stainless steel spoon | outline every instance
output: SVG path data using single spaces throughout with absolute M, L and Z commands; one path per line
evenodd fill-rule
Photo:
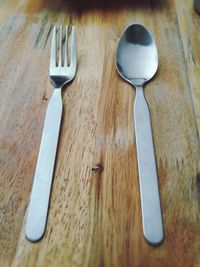
M 144 26 L 137 24 L 129 25 L 122 34 L 118 44 L 116 55 L 116 67 L 121 77 L 135 87 L 136 91 L 136 96 L 134 106 L 134 117 L 136 141 L 139 178 L 142 213 L 143 230 L 145 239 L 152 245 L 157 245 L 161 243 L 164 237 L 158 184 L 156 166 L 153 143 L 150 119 L 148 106 L 143 93 L 143 87 L 156 73 L 158 66 L 158 55 L 156 46 L 152 36 Z

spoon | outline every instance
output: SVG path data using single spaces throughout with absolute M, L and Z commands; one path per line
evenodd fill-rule
M 159 244 L 163 241 L 164 236 L 159 192 L 157 174 L 153 143 L 149 109 L 143 93 L 143 87 L 156 73 L 158 66 L 158 58 L 157 49 L 153 37 L 144 26 L 137 24 L 132 24 L 126 28 L 122 34 L 118 44 L 116 55 L 116 67 L 121 77 L 135 87 L 136 91 L 136 96 L 134 106 L 134 118 L 136 141 L 138 168 L 139 176 L 140 192 L 142 215 L 142 220 L 144 236 L 148 243 L 155 246 Z

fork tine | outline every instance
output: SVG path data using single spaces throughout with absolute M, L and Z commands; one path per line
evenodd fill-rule
M 71 40 L 71 56 L 70 63 L 71 61 L 70 67 L 76 68 L 77 62 L 77 57 L 76 42 L 76 35 L 75 28 L 76 27 L 72 26 L 72 30 L 71 35 L 72 33 Z
M 54 26 L 53 29 L 52 41 L 51 52 L 50 64 L 50 68 L 56 67 L 56 29 L 57 31 L 56 26 Z
M 62 26 L 60 26 L 60 34 L 59 32 L 60 36 L 59 49 L 59 55 L 58 66 L 62 66 Z
M 64 57 L 64 66 L 66 67 L 68 64 L 68 26 L 66 26 L 65 41 Z

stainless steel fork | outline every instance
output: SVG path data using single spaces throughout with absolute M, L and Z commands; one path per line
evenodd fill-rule
M 58 139 L 62 113 L 62 102 L 61 91 L 64 85 L 69 82 L 75 77 L 77 66 L 76 43 L 75 29 L 72 25 L 71 32 L 71 49 L 70 64 L 68 61 L 68 36 L 69 28 L 66 27 L 65 39 L 63 39 L 63 30 L 61 25 L 58 34 L 58 30 L 55 25 L 53 30 L 50 65 L 50 79 L 55 88 L 51 98 L 49 102 L 46 114 L 38 158 L 32 190 L 26 227 L 26 238 L 33 242 L 37 241 L 42 238 L 45 231 L 51 188 Z M 60 42 L 56 42 L 58 38 Z

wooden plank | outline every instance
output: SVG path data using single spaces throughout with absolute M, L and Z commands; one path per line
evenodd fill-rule
M 200 23 L 199 16 L 194 10 L 192 1 L 185 1 L 185 5 L 182 5 L 182 2 L 177 0 L 176 2 L 176 6 L 178 19 L 180 30 L 181 37 L 185 54 L 185 58 L 188 74 L 188 78 L 190 86 L 192 99 L 194 104 L 194 109 L 199 133 L 200 129 L 200 116 L 199 112 L 200 112 L 199 106 L 200 100 L 199 87 L 200 67 L 200 50 L 199 45 L 200 37 L 198 33 L 200 28 Z
M 179 1 L 158 1 L 135 3 L 129 8 L 120 8 L 113 11 L 111 3 L 107 10 L 97 8 L 77 10 L 75 4 L 72 14 L 65 9 L 49 9 L 46 1 L 37 1 L 33 2 L 24 0 L 24 4 L 18 7 L 11 13 L 12 8 L 4 7 L 7 11 L 0 33 L 0 88 L 5 88 L 0 93 L 0 112 L 1 120 L 0 143 L 1 147 L 0 160 L 0 266 L 100 266 L 198 266 L 199 260 L 199 174 L 198 98 L 196 101 L 198 71 L 193 74 L 187 45 L 188 31 L 185 32 L 186 23 L 183 14 L 189 22 L 190 27 L 194 29 L 195 24 L 186 11 L 192 8 L 187 0 L 183 9 L 177 9 L 181 5 Z M 159 54 L 159 70 L 157 76 L 145 87 L 145 94 L 150 108 L 157 162 L 166 237 L 164 242 L 159 248 L 152 248 L 144 240 L 142 230 L 134 131 L 133 126 L 133 112 L 134 90 L 117 75 L 114 59 L 117 41 L 124 27 L 133 22 L 145 24 L 153 34 L 157 43 Z M 47 104 L 52 91 L 48 78 L 48 71 L 50 44 L 50 29 L 55 22 L 67 24 L 70 22 L 77 26 L 78 70 L 76 79 L 63 92 L 64 111 L 47 227 L 43 240 L 35 244 L 28 242 L 24 236 L 27 208 Z M 192 42 L 196 55 L 198 51 L 194 30 Z

